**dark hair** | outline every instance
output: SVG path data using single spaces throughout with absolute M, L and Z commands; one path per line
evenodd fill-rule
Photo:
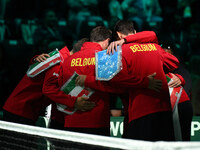
M 72 52 L 75 53 L 79 51 L 80 51 L 81 48 L 84 43 L 89 41 L 89 39 L 87 38 L 84 38 L 80 39 L 77 43 L 76 42 L 73 46 Z
M 98 42 L 103 41 L 109 38 L 111 39 L 112 37 L 112 31 L 103 26 L 99 26 L 93 29 L 92 30 L 90 33 L 90 41 L 93 42 Z
M 168 49 L 172 51 L 175 56 L 176 54 L 176 49 L 177 49 L 176 45 L 173 41 L 167 40 L 169 41 L 165 41 L 161 42 L 160 46 L 164 49 Z
M 119 20 L 116 24 L 114 28 L 115 33 L 116 32 L 119 32 L 123 34 L 128 35 L 130 33 L 134 33 L 134 29 L 135 31 L 133 21 L 127 20 Z

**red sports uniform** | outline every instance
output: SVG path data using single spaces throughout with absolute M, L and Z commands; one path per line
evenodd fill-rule
M 57 75 L 59 72 L 59 64 L 53 67 L 33 78 L 30 78 L 26 75 L 25 75 L 11 94 L 7 100 L 3 108 L 6 111 L 16 115 L 22 117 L 32 120 L 35 122 L 38 118 L 39 116 L 39 112 L 51 103 L 50 99 L 44 96 L 43 91 L 44 91 L 43 87 L 43 83 L 49 82 L 49 84 L 52 83 L 48 88 L 50 92 L 51 91 L 57 88 L 58 88 L 55 83 L 57 82 Z M 70 98 L 70 99 L 72 103 L 76 101 L 76 97 L 72 97 L 63 93 L 61 90 L 60 93 L 56 93 L 61 97 L 58 99 L 51 99 L 57 102 L 66 105 L 70 105 L 66 99 Z M 63 59 L 67 58 L 70 55 L 67 47 L 65 47 L 59 51 Z M 45 86 L 45 90 L 47 90 L 46 88 Z
M 72 115 L 67 115 L 65 118 L 65 127 L 70 128 L 96 128 L 109 127 L 110 121 L 109 100 L 108 94 L 104 93 L 95 91 L 95 93 L 91 96 L 90 100 L 95 101 L 97 106 L 90 111 L 88 112 L 82 112 L 78 111 Z M 62 64 L 61 71 L 59 79 L 59 85 L 61 86 L 71 77 L 75 70 L 78 74 L 85 74 L 89 76 L 94 76 L 95 74 L 95 64 L 94 62 L 95 52 L 101 51 L 102 49 L 99 44 L 95 43 L 88 42 L 83 45 L 83 46 L 80 52 L 77 52 L 77 53 L 70 57 Z M 145 40 L 143 36 L 149 37 L 153 40 L 157 41 L 157 37 L 154 39 L 152 39 L 152 34 L 154 35 L 156 34 L 152 32 L 150 32 L 151 34 L 143 34 L 145 33 L 138 34 L 138 37 L 134 36 L 133 38 L 134 40 L 138 40 L 140 38 Z M 144 80 L 138 79 L 133 79 L 134 81 L 138 80 L 137 81 L 136 85 L 141 84 L 141 87 L 146 87 L 148 84 L 148 80 L 146 77 Z
M 179 64 L 178 59 L 172 55 L 166 52 L 157 44 L 147 43 L 143 44 L 139 43 L 130 43 L 122 45 L 122 61 L 123 67 L 122 71 L 117 74 L 112 80 L 108 83 L 114 87 L 120 86 L 119 85 L 127 87 L 138 87 L 136 88 L 129 88 L 129 106 L 128 110 L 129 118 L 129 123 L 133 121 L 148 115 L 160 112 L 171 112 L 171 107 L 169 97 L 169 92 L 167 82 L 163 68 L 167 71 L 171 71 L 177 68 Z M 157 73 L 156 78 L 162 80 L 163 83 L 162 88 L 160 93 L 151 90 L 146 88 L 140 88 L 139 84 L 135 84 L 141 80 L 135 80 L 139 77 L 143 78 L 147 88 L 148 81 L 145 77 L 155 72 Z M 97 85 L 95 84 L 98 83 L 98 88 L 104 88 L 105 82 L 104 81 L 104 86 L 97 82 L 94 84 L 92 77 L 87 76 L 85 83 L 86 86 L 93 88 Z M 131 42 L 133 35 L 125 37 L 127 42 Z M 152 139 L 151 137 L 147 137 L 148 140 L 160 140 L 158 139 Z M 136 139 L 146 139 L 143 137 L 136 137 Z M 111 91 L 114 89 L 109 89 L 106 91 Z
M 110 80 L 109 84 L 116 85 L 120 85 L 124 87 L 138 87 L 136 82 L 141 80 L 136 80 L 138 76 L 144 77 L 143 86 L 148 88 L 148 79 L 145 77 L 155 72 L 157 73 L 156 78 L 163 80 L 162 92 L 160 93 L 155 92 L 146 88 L 147 89 L 136 88 L 138 89 L 129 89 L 130 96 L 129 102 L 133 105 L 129 105 L 129 111 L 134 110 L 129 116 L 129 122 L 134 119 L 136 119 L 150 113 L 152 113 L 160 111 L 171 110 L 169 99 L 169 93 L 168 89 L 167 82 L 163 69 L 160 64 L 167 70 L 171 71 L 178 67 L 179 62 L 176 57 L 164 51 L 159 45 L 150 43 L 144 44 L 133 43 L 129 43 L 122 46 L 122 61 L 123 67 L 122 71 L 118 74 L 112 79 Z M 91 76 L 87 76 L 85 83 L 86 86 L 96 89 L 98 89 L 110 92 L 116 92 L 116 89 L 109 89 L 104 87 L 104 85 L 107 85 L 105 81 L 104 84 L 98 82 L 94 83 L 94 78 Z M 127 42 L 135 41 L 138 34 L 128 36 L 125 38 Z M 137 106 L 142 104 L 149 107 L 142 107 L 137 109 Z M 153 34 L 150 32 L 145 32 L 140 33 L 147 34 Z M 152 35 L 150 40 L 154 37 L 155 41 L 158 39 L 153 36 Z M 156 94 L 155 98 L 151 95 Z M 99 85 L 96 87 L 96 83 Z M 152 99 L 153 100 L 149 100 L 149 98 Z M 117 90 L 120 92 L 120 89 Z M 165 97 L 165 100 L 162 98 Z M 136 41 L 139 42 L 139 40 Z
M 95 102 L 96 103 L 96 107 L 95 107 L 90 111 L 84 112 L 78 111 L 76 112 L 72 115 L 66 115 L 65 118 L 65 127 L 86 128 L 108 128 L 110 124 L 109 99 L 109 98 L 108 94 L 105 94 L 101 92 L 95 92 L 90 98 L 90 100 Z M 83 74 L 92 75 L 94 76 L 95 72 L 95 52 L 101 51 L 102 49 L 100 45 L 96 43 L 91 42 L 88 42 L 84 43 L 80 51 L 76 53 L 69 57 L 68 58 L 61 66 L 60 74 L 59 79 L 59 85 L 61 86 L 72 76 L 75 71 L 79 74 Z

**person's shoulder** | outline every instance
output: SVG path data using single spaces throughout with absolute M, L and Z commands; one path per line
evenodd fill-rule
M 122 45 L 122 48 L 126 49 L 124 48 L 129 49 L 131 48 L 129 47 L 141 45 L 141 43 L 129 42 L 131 43 L 126 43 Z
M 125 55 L 129 55 L 131 52 L 132 47 L 136 44 L 138 43 L 125 43 L 127 44 L 123 44 L 121 48 L 122 48 L 122 56 Z

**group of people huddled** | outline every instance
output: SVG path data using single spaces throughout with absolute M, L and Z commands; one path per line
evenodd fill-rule
M 190 128 L 193 115 L 200 116 L 199 83 L 199 65 L 196 65 L 200 62 L 199 45 L 200 26 L 199 19 L 199 0 L 193 0 L 111 0 L 64 0 L 58 1 L 50 0 L 46 1 L 0 0 L 0 74 L 1 90 L 0 111 L 3 111 L 3 120 L 22 124 L 35 125 L 39 117 L 44 114 L 45 109 L 51 105 L 50 128 L 92 134 L 110 136 L 110 116 L 124 116 L 124 127 L 123 138 L 152 141 L 190 141 Z M 113 53 L 118 45 L 122 47 L 122 70 L 109 81 L 98 81 L 95 77 L 95 53 L 107 49 L 108 54 Z M 46 62 L 50 52 L 57 48 L 62 58 L 60 62 L 40 73 L 34 77 L 30 77 L 26 74 L 22 77 L 27 70 L 29 65 L 42 62 Z M 59 89 L 70 79 L 74 72 L 79 74 L 75 84 L 93 89 L 94 93 L 89 97 L 78 97 L 68 95 Z M 72 110 L 77 110 L 72 114 L 66 114 L 58 110 L 56 104 L 61 104 Z M 120 107 L 115 107 L 116 100 L 120 101 Z M 27 63 L 31 57 L 30 64 Z M 127 18 L 129 21 L 122 20 Z
M 179 61 L 188 68 L 192 75 L 192 80 L 194 84 L 187 88 L 193 88 L 193 98 L 194 114 L 199 116 L 200 112 L 198 108 L 200 104 L 198 93 L 199 73 L 195 70 L 199 70 L 198 66 L 191 64 L 200 62 L 199 51 L 199 36 L 200 32 L 199 15 L 199 6 L 200 2 L 197 0 L 168 0 L 167 2 L 164 0 L 94 0 L 63 0 L 59 1 L 51 0 L 46 0 L 42 1 L 36 0 L 31 0 L 28 2 L 24 0 L 12 0 L 8 1 L 4 0 L 0 0 L 1 5 L 0 14 L 0 69 L 1 67 L 0 74 L 1 90 L 0 95 L 2 98 L 0 102 L 0 108 L 1 110 L 5 101 L 25 72 L 30 58 L 35 54 L 48 53 L 57 48 L 60 49 L 66 45 L 67 45 L 70 50 L 78 40 L 84 37 L 88 37 L 91 29 L 96 26 L 103 25 L 111 29 L 118 19 L 128 19 L 134 22 L 137 31 L 152 30 L 156 32 L 160 44 L 169 42 L 167 47 L 174 45 L 175 54 L 179 59 Z M 191 85 L 191 79 L 187 77 L 187 83 Z M 16 73 L 15 69 L 19 70 Z
M 73 47 L 71 51 L 65 46 L 59 50 L 61 57 L 61 62 L 44 71 L 33 77 L 28 77 L 26 73 L 8 98 L 3 107 L 3 120 L 23 124 L 34 125 L 39 117 L 41 110 L 45 109 L 48 105 L 52 104 L 50 128 L 76 132 L 100 135 L 110 136 L 110 95 L 115 95 L 120 96 L 123 104 L 124 120 L 124 127 L 123 138 L 139 140 L 154 141 L 173 141 L 177 140 L 190 141 L 190 129 L 193 113 L 190 98 L 184 87 L 185 81 L 181 74 L 174 71 L 179 69 L 179 59 L 173 55 L 170 47 L 160 46 L 155 32 L 151 31 L 147 31 L 137 32 L 132 21 L 128 20 L 118 20 L 115 25 L 113 32 L 104 26 L 97 26 L 92 29 L 88 38 L 80 39 Z M 107 49 L 107 54 L 114 53 L 118 45 L 121 46 L 122 52 L 122 70 L 109 81 L 98 81 L 95 77 L 95 63 L 85 63 L 85 65 L 73 65 L 75 60 L 82 59 L 91 60 L 95 58 L 95 53 Z M 79 97 L 66 94 L 61 88 L 72 76 L 75 72 L 79 75 L 76 80 L 76 85 L 87 87 L 95 92 L 89 97 L 81 96 Z M 76 109 L 75 113 L 69 114 L 57 111 L 56 104 L 62 104 L 73 110 Z M 47 54 L 42 54 L 31 59 L 31 63 L 40 62 L 45 62 L 49 55 Z M 174 91 L 181 90 L 180 97 L 178 98 L 172 96 Z M 174 114 L 179 124 L 174 123 Z M 171 99 L 179 100 L 173 104 Z M 178 109 L 178 113 L 174 113 L 174 109 Z M 181 132 L 177 133 L 177 127 Z M 114 35 L 115 40 L 111 41 Z M 167 78 L 172 80 L 168 82 Z M 172 89 L 171 94 L 169 89 Z M 180 135 L 177 139 L 177 134 Z

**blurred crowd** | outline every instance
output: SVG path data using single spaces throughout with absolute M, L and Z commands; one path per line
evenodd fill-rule
M 118 19 L 128 19 L 133 21 L 137 32 L 147 30 L 155 31 L 158 37 L 160 44 L 164 44 L 167 47 L 173 48 L 175 54 L 179 59 L 182 65 L 189 71 L 192 83 L 187 83 L 190 85 L 192 102 L 194 107 L 194 115 L 200 115 L 200 91 L 198 87 L 200 80 L 200 52 L 199 48 L 200 38 L 200 1 L 196 0 L 112 0 L 41 0 L 0 0 L 0 83 L 0 98 L 1 96 L 0 105 L 1 107 L 21 78 L 27 70 L 29 64 L 29 60 L 35 55 L 44 53 L 48 53 L 56 48 L 60 49 L 66 45 L 70 49 L 72 49 L 73 44 L 83 37 L 89 37 L 90 30 L 99 25 L 104 25 L 112 30 L 115 23 Z M 113 106 L 113 109 L 123 109 L 119 106 Z

